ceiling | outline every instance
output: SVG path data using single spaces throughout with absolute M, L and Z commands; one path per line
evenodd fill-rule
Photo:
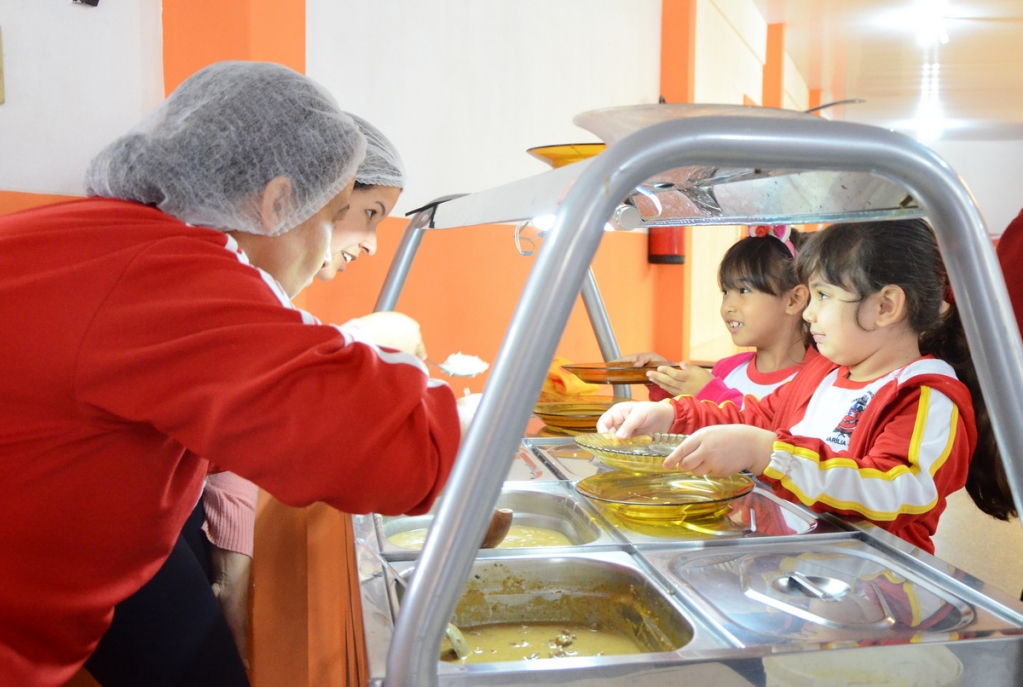
M 752 0 L 769 23 L 785 23 L 786 50 L 811 89 L 821 88 L 825 99 L 859 98 L 866 102 L 834 107 L 831 117 L 899 130 L 923 140 L 984 140 L 1023 139 L 1023 0 Z

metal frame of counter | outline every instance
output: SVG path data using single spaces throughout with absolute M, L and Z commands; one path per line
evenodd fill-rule
M 522 439 L 545 374 L 578 292 L 588 283 L 587 275 L 606 223 L 619 202 L 646 180 L 663 171 L 694 164 L 742 167 L 867 172 L 899 183 L 912 195 L 935 230 L 948 270 L 1018 508 L 1023 494 L 1023 407 L 1013 401 L 1023 384 L 1023 345 L 985 226 L 969 192 L 949 166 L 929 149 L 899 134 L 867 126 L 838 122 L 736 117 L 697 117 L 653 124 L 617 142 L 583 166 L 558 207 L 555 223 L 535 264 L 498 355 L 473 424 L 466 436 L 402 607 L 386 637 L 376 601 L 387 598 L 386 589 L 371 589 L 382 577 L 369 576 L 363 595 L 370 660 L 387 651 L 386 669 L 372 678 L 386 685 L 483 684 L 552 684 L 583 679 L 594 685 L 631 684 L 641 676 L 665 680 L 698 679 L 723 671 L 738 684 L 764 684 L 765 658 L 777 654 L 778 646 L 742 647 L 648 655 L 645 659 L 589 662 L 575 658 L 571 666 L 535 664 L 482 671 L 439 669 L 437 657 L 446 626 L 477 555 L 472 543 L 480 540 Z M 950 582 L 946 565 L 875 528 L 863 527 L 852 534 L 889 555 L 908 556 L 908 566 L 927 579 L 951 585 L 969 603 L 987 608 L 1007 623 L 1001 632 L 959 633 L 927 645 L 905 644 L 904 649 L 923 658 L 932 646 L 941 646 L 958 658 L 964 684 L 1017 685 L 1023 675 L 1020 605 L 960 572 Z M 433 216 L 421 214 L 411 221 L 376 307 L 393 308 L 423 231 Z M 604 330 L 593 321 L 602 349 L 616 349 L 608 324 Z M 785 653 L 812 654 L 814 646 L 785 647 Z M 715 545 L 725 549 L 748 545 L 741 539 Z M 856 648 L 865 661 L 874 648 Z M 696 620 L 704 616 L 694 605 Z

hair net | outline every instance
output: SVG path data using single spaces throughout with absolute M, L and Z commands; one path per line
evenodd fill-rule
M 356 115 L 349 113 L 356 123 L 367 140 L 366 157 L 356 173 L 356 182 L 365 185 L 390 186 L 404 189 L 404 166 L 396 148 L 386 136 L 370 123 Z
M 309 78 L 283 66 L 270 63 L 229 61 L 208 66 L 188 78 L 152 113 L 127 134 L 111 143 L 91 161 L 85 179 L 86 194 L 130 200 L 152 205 L 189 224 L 268 235 L 284 233 L 318 212 L 351 181 L 365 154 L 365 139 L 351 118 L 340 110 L 329 93 Z M 274 227 L 264 227 L 260 215 L 262 191 L 275 177 L 286 177 L 291 183 L 291 198 Z

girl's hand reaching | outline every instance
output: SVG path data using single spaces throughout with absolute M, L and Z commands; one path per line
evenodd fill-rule
M 629 362 L 633 363 L 635 367 L 642 367 L 651 363 L 664 364 L 670 365 L 670 361 L 654 352 L 641 352 L 620 357 L 610 362 Z
M 727 476 L 747 469 L 759 476 L 763 473 L 770 461 L 776 435 L 772 431 L 746 425 L 731 424 L 705 427 L 694 432 L 665 460 L 663 466 L 667 469 L 681 469 L 698 475 Z
M 677 368 L 666 365 L 658 367 L 656 371 L 648 372 L 647 376 L 649 380 L 674 397 L 682 395 L 690 395 L 694 396 L 698 393 L 714 378 L 711 372 L 700 366 L 688 363 L 680 363 Z
M 597 424 L 597 432 L 606 432 L 615 431 L 616 436 L 620 439 L 625 439 L 636 433 L 668 432 L 674 420 L 674 409 L 669 403 L 637 402 L 626 402 L 614 405 L 602 415 Z

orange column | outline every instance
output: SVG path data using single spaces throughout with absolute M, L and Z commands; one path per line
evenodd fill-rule
M 812 109 L 821 105 L 822 95 L 822 89 L 818 88 L 814 89 L 809 89 L 808 96 L 808 109 Z M 814 113 L 821 117 L 821 110 Z
M 662 99 L 668 103 L 694 103 L 696 23 L 697 0 L 662 0 L 660 91 Z M 684 265 L 651 265 L 656 278 L 655 295 L 655 316 L 653 320 L 653 349 L 670 359 L 681 360 L 688 358 L 688 339 L 686 335 L 690 313 L 689 303 L 685 295 L 688 291 L 688 271 Z M 686 255 L 690 252 L 691 238 L 686 235 Z
M 764 107 L 782 108 L 784 100 L 784 66 L 785 44 L 785 23 L 768 24 L 766 59 L 763 69 L 763 90 L 762 103 Z
M 661 41 L 660 92 L 663 99 L 669 103 L 694 103 L 695 63 L 695 41 L 697 0 L 662 0 Z

